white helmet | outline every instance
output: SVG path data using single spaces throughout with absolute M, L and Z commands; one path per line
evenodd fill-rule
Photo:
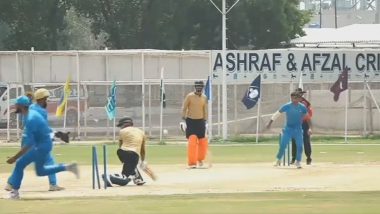
M 180 122 L 179 125 L 180 125 L 180 129 L 182 132 L 186 132 L 186 130 L 187 126 L 185 122 Z

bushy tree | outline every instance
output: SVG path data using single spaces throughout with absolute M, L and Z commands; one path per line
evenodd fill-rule
M 270 48 L 275 48 L 280 47 L 280 42 L 287 42 L 294 38 L 297 35 L 305 35 L 302 29 L 309 20 L 311 15 L 308 11 L 302 11 L 298 10 L 299 0 L 246 0 L 241 2 L 235 8 L 231 10 L 228 34 L 230 38 L 229 47 L 236 49 L 249 47 L 257 49 Z
M 0 5 L 0 21 L 4 26 L 8 26 L 8 30 L 0 31 L 0 39 L 3 38 L 1 47 L 9 50 L 22 49 L 29 49 L 33 46 L 39 50 L 78 49 L 100 48 L 106 46 L 112 49 L 138 49 L 142 48 L 179 50 L 184 49 L 221 49 L 222 39 L 222 21 L 220 12 L 216 10 L 209 0 L 1 0 Z M 309 21 L 310 14 L 297 9 L 300 0 L 242 0 L 227 14 L 227 49 L 258 49 L 279 47 L 281 42 L 286 42 L 298 35 L 303 35 L 302 27 Z M 227 0 L 227 6 L 231 7 L 236 0 Z M 221 0 L 213 0 L 221 8 Z
M 65 28 L 66 24 L 64 20 L 68 6 L 65 0 L 0 0 L 0 21 L 6 24 L 9 28 L 10 33 L 7 36 L 3 41 L 5 48 L 9 50 L 29 49 L 33 46 L 40 50 L 50 50 L 65 49 L 67 45 L 67 41 L 64 34 L 62 32 Z
M 89 0 L 72 0 L 73 4 L 79 13 L 92 20 L 92 30 L 97 35 L 105 31 L 109 36 L 107 40 L 107 46 L 117 49 L 130 48 L 180 49 L 221 49 L 222 30 L 221 15 L 208 0 L 203 0 L 101 0 L 97 1 Z M 271 48 L 278 47 L 281 42 L 286 42 L 298 35 L 303 35 L 302 27 L 308 22 L 310 14 L 297 10 L 299 0 L 241 0 L 231 11 L 228 15 L 227 28 L 228 48 L 232 49 L 263 48 Z M 236 0 L 227 0 L 227 5 L 231 7 Z M 221 9 L 221 0 L 215 2 Z

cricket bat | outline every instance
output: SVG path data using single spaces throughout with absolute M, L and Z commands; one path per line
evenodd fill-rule
M 157 177 L 153 170 L 145 163 L 144 163 L 140 164 L 140 166 L 141 170 L 153 180 L 156 181 L 157 179 Z

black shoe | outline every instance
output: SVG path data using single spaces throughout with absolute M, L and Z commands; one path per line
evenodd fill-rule
M 294 165 L 292 164 L 295 164 L 295 159 L 292 159 L 290 163 L 290 164 Z
M 306 163 L 307 165 L 311 165 L 312 159 L 310 158 L 308 159 L 307 159 Z

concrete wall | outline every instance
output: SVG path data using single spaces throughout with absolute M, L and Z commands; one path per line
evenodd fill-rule
M 79 77 L 80 81 L 111 81 L 115 80 L 122 81 L 142 81 L 142 53 L 137 51 L 133 53 L 112 52 L 88 52 L 78 52 L 78 60 L 75 52 L 0 52 L 0 78 L 2 82 L 45 83 L 60 83 L 65 82 L 68 75 L 70 74 L 74 82 L 78 82 L 77 67 L 77 62 L 79 59 Z M 161 68 L 165 68 L 164 75 L 165 79 L 206 79 L 209 74 L 209 54 L 205 52 L 199 53 L 183 53 L 179 51 L 172 53 L 162 52 L 144 53 L 144 63 L 145 79 L 159 79 Z M 18 67 L 16 63 L 18 60 Z

